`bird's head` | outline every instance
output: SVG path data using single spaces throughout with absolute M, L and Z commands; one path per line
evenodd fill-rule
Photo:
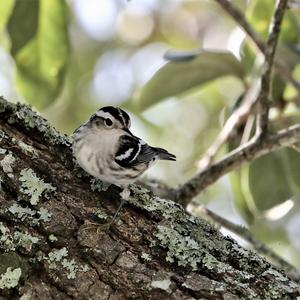
M 131 123 L 129 115 L 123 110 L 121 108 L 109 106 L 107 106 L 98 110 L 95 114 L 91 116 L 89 122 L 88 122 L 91 127 L 100 130 L 122 129 L 127 131 L 130 127 Z

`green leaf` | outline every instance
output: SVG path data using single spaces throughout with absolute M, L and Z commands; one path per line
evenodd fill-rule
M 245 172 L 248 173 L 249 165 L 244 165 L 240 169 L 230 173 L 230 179 L 233 195 L 233 202 L 235 207 L 246 222 L 250 225 L 254 223 L 255 219 L 256 208 L 251 205 L 252 197 L 249 193 L 249 189 L 245 189 L 243 182 L 243 175 Z M 235 139 L 231 139 L 227 146 L 228 152 L 232 151 L 238 147 L 240 142 L 240 138 Z M 235 107 L 237 108 L 241 99 L 244 97 L 241 95 L 236 102 Z M 247 182 L 248 185 L 248 179 Z M 249 198 L 250 196 L 250 202 Z
M 3 31 L 12 12 L 13 8 L 15 4 L 15 0 L 1 0 L 0 3 L 1 10 L 0 11 L 0 32 Z
M 262 37 L 267 38 L 268 35 L 270 22 L 274 11 L 275 0 L 254 0 L 250 2 L 250 5 L 247 12 L 247 16 L 250 22 L 253 27 Z
M 291 44 L 287 46 L 283 45 L 279 45 L 276 55 L 278 58 L 283 60 L 290 69 L 293 69 L 296 65 L 300 63 L 300 53 L 298 44 Z
M 272 0 L 251 0 L 247 15 L 251 24 L 254 28 L 262 37 L 266 39 L 269 33 L 269 29 L 271 20 L 273 15 L 276 1 Z M 300 27 L 298 18 L 295 12 L 291 11 L 286 11 L 281 29 L 280 38 L 280 42 L 285 44 L 296 43 L 299 41 Z
M 263 156 L 257 159 L 250 164 L 248 177 L 249 183 L 249 188 L 251 192 L 256 208 L 260 211 L 264 211 L 271 208 L 276 205 L 281 203 L 292 197 L 293 193 L 292 189 L 291 189 L 287 175 L 285 171 L 284 162 L 284 154 L 285 148 L 277 151 Z
M 248 224 L 252 224 L 255 218 L 255 215 L 253 211 L 249 208 L 248 203 L 244 194 L 244 192 L 242 188 L 241 175 L 241 171 L 239 170 L 234 172 L 230 173 L 230 178 L 233 194 L 234 195 L 233 200 L 235 206 L 238 211 L 243 218 Z
M 244 67 L 245 71 L 247 74 L 251 74 L 253 67 L 255 64 L 256 57 L 257 55 L 256 50 L 253 46 L 249 40 L 245 39 L 242 44 L 240 49 L 241 61 L 241 62 Z
M 21 49 L 36 35 L 38 26 L 38 21 L 39 1 L 35 0 L 29 0 L 25 1 L 16 1 L 13 11 L 7 25 L 7 29 L 11 39 L 11 52 L 14 57 L 20 49 Z
M 276 55 L 276 57 L 280 59 L 278 60 L 283 60 L 290 69 L 293 70 L 300 62 L 300 54 L 295 44 L 292 44 L 287 46 L 283 44 L 281 44 L 278 48 Z M 284 94 L 288 83 L 287 83 L 285 78 L 283 78 L 280 74 L 276 73 L 275 73 L 272 78 L 272 98 L 274 101 L 283 100 L 284 98 Z
M 165 98 L 181 94 L 206 83 L 214 79 L 227 75 L 233 75 L 243 79 L 244 75 L 244 71 L 240 62 L 229 52 L 215 52 L 202 51 L 197 53 L 187 53 L 169 54 L 167 58 L 172 59 L 170 61 L 157 71 L 151 79 L 144 86 L 138 99 L 138 104 L 139 108 L 144 109 L 156 103 Z
M 287 178 L 292 189 L 295 196 L 296 195 L 299 199 L 300 197 L 300 154 L 294 150 L 289 148 L 286 148 L 284 154 L 285 156 L 284 165 L 287 176 Z
M 17 86 L 21 94 L 26 98 L 28 102 L 39 108 L 44 108 L 55 100 L 61 88 L 69 54 L 69 48 L 67 26 L 66 5 L 64 0 L 43 0 L 41 1 L 33 0 L 25 1 L 18 1 L 13 13 L 9 22 L 9 32 L 12 46 L 11 51 L 16 61 L 17 73 Z M 28 19 L 33 19 L 25 26 L 23 22 Z M 23 7 L 25 2 L 26 9 Z
M 285 80 L 283 80 L 281 76 L 277 74 L 274 74 L 272 80 L 272 100 L 277 101 L 281 101 L 283 97 L 286 84 Z
M 287 10 L 284 16 L 284 17 L 281 29 L 280 40 L 281 43 L 289 45 L 290 44 L 295 44 L 299 42 L 300 40 L 300 24 L 299 19 L 294 12 Z

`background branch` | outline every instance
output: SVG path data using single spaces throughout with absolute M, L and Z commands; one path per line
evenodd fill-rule
M 209 148 L 206 152 L 202 159 L 198 163 L 200 170 L 207 168 L 212 162 L 215 156 L 219 150 L 228 140 L 234 129 L 241 124 L 246 121 L 246 120 L 253 110 L 254 105 L 257 103 L 258 95 L 260 86 L 258 81 L 255 81 L 250 87 L 244 96 L 239 106 L 233 112 L 229 117 L 226 122 L 213 144 Z
M 245 17 L 245 14 L 228 0 L 214 0 L 240 25 L 240 26 L 245 32 L 253 41 L 259 50 L 265 55 L 266 45 L 262 39 L 252 27 Z M 275 69 L 279 73 L 289 82 L 294 86 L 298 93 L 300 93 L 300 83 L 293 77 L 291 72 L 287 66 L 280 60 L 276 58 L 274 64 Z
M 269 99 L 271 87 L 272 78 L 271 77 L 272 69 L 280 32 L 282 22 L 284 14 L 287 4 L 288 0 L 280 0 L 277 5 L 273 19 L 271 27 L 271 32 L 268 38 L 267 45 L 264 52 L 265 56 L 265 59 L 263 67 L 263 73 L 261 79 L 261 88 L 260 93 L 258 97 L 259 108 L 259 112 L 257 118 L 257 132 L 259 135 L 263 135 L 267 133 L 268 127 L 269 103 Z
M 267 133 L 269 104 L 269 96 L 271 88 L 271 73 L 272 69 L 281 26 L 288 0 L 280 0 L 275 10 L 275 12 L 271 27 L 271 30 L 266 47 L 264 43 L 244 17 L 244 16 L 236 7 L 226 0 L 216 0 L 242 27 L 255 42 L 259 49 L 264 53 L 265 57 L 263 68 L 263 73 L 261 78 L 260 91 L 258 94 L 259 86 L 255 83 L 254 83 L 243 98 L 240 105 L 232 114 L 226 122 L 223 128 L 215 141 L 208 150 L 202 159 L 198 163 L 199 168 L 202 170 L 208 167 L 219 150 L 227 141 L 233 129 L 243 122 L 248 117 L 256 103 L 260 103 L 260 107 L 257 122 L 257 134 Z
M 266 154 L 279 149 L 283 147 L 292 145 L 300 140 L 300 124 L 297 124 L 282 130 L 281 130 L 274 134 L 268 134 L 262 139 L 256 136 L 247 143 L 239 147 L 231 152 L 222 159 L 196 175 L 182 186 L 174 190 L 172 197 L 178 202 L 185 206 L 204 189 L 215 182 L 224 175 L 240 167 L 244 164 L 252 161 Z
M 257 36 L 249 24 L 237 8 L 225 0 L 215 0 L 246 28 L 245 30 L 249 33 L 263 50 L 265 55 L 265 61 L 262 74 L 260 91 L 257 97 L 252 97 L 255 93 L 251 93 L 250 100 L 246 102 L 249 106 L 245 106 L 246 110 L 244 113 L 237 113 L 232 115 L 232 122 L 230 118 L 214 145 L 212 154 L 214 155 L 221 145 L 228 137 L 231 131 L 238 123 L 241 116 L 246 115 L 251 110 L 253 103 L 260 102 L 260 113 L 258 119 L 258 134 L 249 142 L 237 148 L 220 161 L 205 169 L 182 186 L 175 190 L 174 197 L 176 200 L 186 206 L 190 200 L 198 194 L 205 188 L 213 183 L 226 173 L 238 168 L 243 164 L 251 161 L 265 154 L 278 149 L 285 145 L 292 145 L 300 138 L 300 124 L 296 125 L 271 135 L 267 135 L 268 115 L 268 103 L 271 81 L 271 72 L 284 12 L 287 4 L 287 0 L 280 0 L 274 14 L 271 33 L 268 38 L 267 47 L 264 45 L 262 46 L 260 39 L 257 40 Z

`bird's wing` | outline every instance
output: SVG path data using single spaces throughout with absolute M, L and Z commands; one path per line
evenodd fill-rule
M 135 166 L 139 164 L 146 163 L 150 162 L 157 154 L 156 149 L 152 147 L 147 144 L 142 140 L 134 136 L 124 135 L 120 137 L 118 148 L 115 156 L 115 160 L 119 165 L 123 167 L 128 168 Z

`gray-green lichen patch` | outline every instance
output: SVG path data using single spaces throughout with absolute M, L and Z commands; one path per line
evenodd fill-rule
M 40 214 L 38 221 L 47 222 L 49 222 L 51 219 L 52 215 L 53 214 L 49 212 L 48 209 L 41 207 L 38 212 L 39 216 Z
M 13 242 L 16 246 L 17 247 L 21 247 L 25 249 L 29 252 L 31 249 L 33 244 L 34 244 L 38 243 L 39 239 L 38 237 L 35 237 L 26 232 L 24 233 L 19 231 L 15 231 L 13 235 Z
M 54 242 L 58 241 L 58 239 L 54 234 L 50 234 L 48 238 L 50 242 Z
M 0 289 L 8 289 L 13 288 L 17 286 L 20 278 L 22 274 L 21 268 L 12 269 L 11 267 L 8 267 L 6 271 L 6 273 L 2 274 L 0 280 Z
M 256 280 L 261 280 L 262 277 L 268 277 L 269 286 L 265 291 L 264 299 L 282 299 L 282 295 L 296 293 L 299 286 L 295 283 L 291 281 L 282 273 L 278 271 L 261 259 L 255 259 L 257 256 L 249 251 L 248 256 L 249 262 L 253 258 L 255 262 L 261 263 L 256 267 L 248 268 L 242 265 L 241 269 L 232 267 L 229 262 L 227 264 L 226 259 L 231 254 L 225 251 L 224 258 L 217 259 L 205 245 L 209 245 L 202 235 L 202 239 L 197 238 L 195 239 L 186 234 L 185 230 L 182 231 L 179 224 L 172 224 L 174 225 L 164 226 L 159 225 L 156 235 L 160 245 L 167 250 L 166 261 L 177 264 L 179 266 L 191 267 L 195 272 L 199 269 L 208 271 L 212 270 L 215 275 L 217 272 L 224 283 L 230 282 L 234 279 L 236 287 L 232 289 L 233 294 L 242 290 L 248 295 L 248 299 L 260 299 L 260 297 L 253 288 L 252 285 Z M 229 247 L 228 251 L 237 251 Z M 267 270 L 265 268 L 269 266 Z
M 1 141 L 5 138 L 7 138 L 7 134 L 2 130 L 0 130 L 0 141 Z
M 22 221 L 28 220 L 29 219 L 31 221 L 36 213 L 36 211 L 31 209 L 27 207 L 22 207 L 16 203 L 15 203 L 6 210 L 10 212 L 10 213 L 14 215 L 14 216 Z
M 0 249 L 4 250 L 6 252 L 10 251 L 14 251 L 20 247 L 24 249 L 29 252 L 32 248 L 33 244 L 34 244 L 38 243 L 39 239 L 38 237 L 35 237 L 26 232 L 18 231 L 17 230 L 12 233 L 8 227 L 4 226 L 4 224 L 0 222 L 0 234 L 1 232 L 0 241 Z
M 38 210 L 34 210 L 28 207 L 23 207 L 15 203 L 8 208 L 7 207 L 7 211 L 11 213 L 15 218 L 24 222 L 25 221 L 33 225 L 37 225 L 41 222 L 49 222 L 51 219 L 52 213 L 50 213 L 47 209 L 42 207 Z
M 6 153 L 8 151 L 6 149 L 0 148 L 0 155 L 2 155 Z M 1 141 L 1 140 L 0 139 L 0 141 Z
M 51 185 L 52 184 L 46 183 L 36 175 L 32 169 L 26 168 L 28 169 L 23 169 L 20 174 L 21 175 L 19 179 L 21 182 L 21 192 L 29 196 L 30 203 L 35 206 L 39 201 L 39 199 L 44 192 L 47 195 L 48 192 L 52 192 L 56 190 L 56 188 Z
M 70 279 L 75 279 L 78 272 L 85 272 L 89 271 L 89 267 L 86 265 L 81 265 L 77 263 L 74 259 L 68 259 L 68 250 L 64 247 L 60 249 L 55 249 L 48 253 L 48 256 L 46 256 L 42 257 L 42 259 L 48 262 L 50 270 L 51 269 L 64 269 L 67 273 L 67 278 Z
M 141 258 L 145 261 L 151 261 L 151 256 L 147 253 L 143 252 L 141 255 Z
M 9 153 L 0 161 L 0 165 L 3 171 L 11 178 L 13 178 L 14 177 L 13 172 L 13 164 L 14 164 L 16 160 L 14 156 L 10 153 Z
M 209 253 L 209 251 L 201 246 L 198 241 L 187 235 L 180 233 L 180 229 L 164 226 L 159 225 L 157 231 L 156 236 L 160 242 L 161 246 L 165 247 L 167 251 L 166 261 L 173 263 L 174 262 L 181 266 L 189 266 L 195 271 L 198 269 L 199 265 L 208 270 L 213 270 L 217 273 L 223 273 L 227 271 L 234 271 L 234 269 L 228 265 L 217 260 L 214 256 Z
M 158 226 L 158 231 L 156 235 L 162 246 L 167 249 L 166 261 L 171 262 L 171 263 L 176 262 L 180 266 L 190 266 L 193 270 L 197 270 L 197 265 L 202 261 L 203 253 L 202 247 L 195 240 L 188 236 L 184 236 L 180 234 L 177 230 L 170 228 L 166 226 Z
M 153 211 L 159 212 L 167 219 L 171 219 L 175 218 L 176 220 L 187 221 L 186 214 L 181 206 L 177 204 L 170 200 L 160 198 L 156 196 L 151 195 L 148 190 L 139 186 L 135 185 L 130 185 L 130 190 L 131 194 L 128 200 L 130 203 L 140 208 L 150 212 L 155 212 Z
M 112 184 L 108 183 L 107 183 L 95 178 L 92 178 L 90 182 L 91 182 L 91 187 L 92 191 L 107 191 L 109 187 Z
M 68 256 L 68 252 L 66 248 L 64 247 L 60 249 L 56 249 L 48 253 L 48 260 L 54 264 L 56 263 L 54 262 L 60 262 L 63 258 Z
M 214 273 L 223 273 L 227 272 L 236 273 L 236 277 L 242 277 L 246 279 L 253 278 L 253 275 L 242 271 L 238 271 L 233 268 L 229 265 L 218 260 L 212 255 L 211 255 L 210 251 L 201 245 L 199 241 L 194 239 L 190 235 L 185 235 L 180 232 L 180 228 L 173 228 L 159 225 L 157 231 L 156 236 L 160 242 L 160 245 L 167 249 L 166 261 L 173 263 L 174 261 L 179 266 L 189 266 L 195 271 L 201 266 L 202 269 L 210 270 L 214 270 Z
M 31 146 L 27 144 L 20 140 L 18 140 L 17 143 L 21 150 L 26 154 L 31 154 L 33 158 L 34 157 L 37 157 L 37 151 Z
M 109 219 L 107 218 L 109 217 L 107 213 L 99 209 L 95 212 L 95 215 L 98 219 L 103 220 Z
M 45 139 L 49 141 L 53 145 L 59 145 L 63 144 L 69 146 L 71 145 L 70 141 L 67 136 L 60 133 L 54 128 L 43 118 L 35 112 L 34 112 L 30 106 L 18 103 L 17 104 L 11 103 L 7 101 L 2 97 L 0 97 L 0 113 L 4 113 L 9 116 L 7 121 L 11 124 L 16 123 L 20 123 L 28 129 L 35 129 L 43 135 Z
M 287 291 L 291 293 L 296 289 L 299 288 L 298 284 L 294 283 L 296 282 L 291 281 L 285 276 L 283 274 L 272 268 L 268 268 L 262 275 L 267 277 L 270 276 L 274 278 L 275 278 L 276 282 L 280 284 L 281 283 L 282 283 Z
M 173 283 L 169 280 L 171 279 L 164 279 L 160 280 L 153 280 L 151 283 L 151 287 L 154 288 L 160 289 L 166 291 L 171 292 L 170 287 L 171 283 Z
M 288 279 L 288 278 L 276 270 L 272 268 L 270 268 L 266 270 L 262 275 L 263 276 L 267 276 L 269 275 L 274 276 L 276 277 L 278 281 L 287 281 Z

